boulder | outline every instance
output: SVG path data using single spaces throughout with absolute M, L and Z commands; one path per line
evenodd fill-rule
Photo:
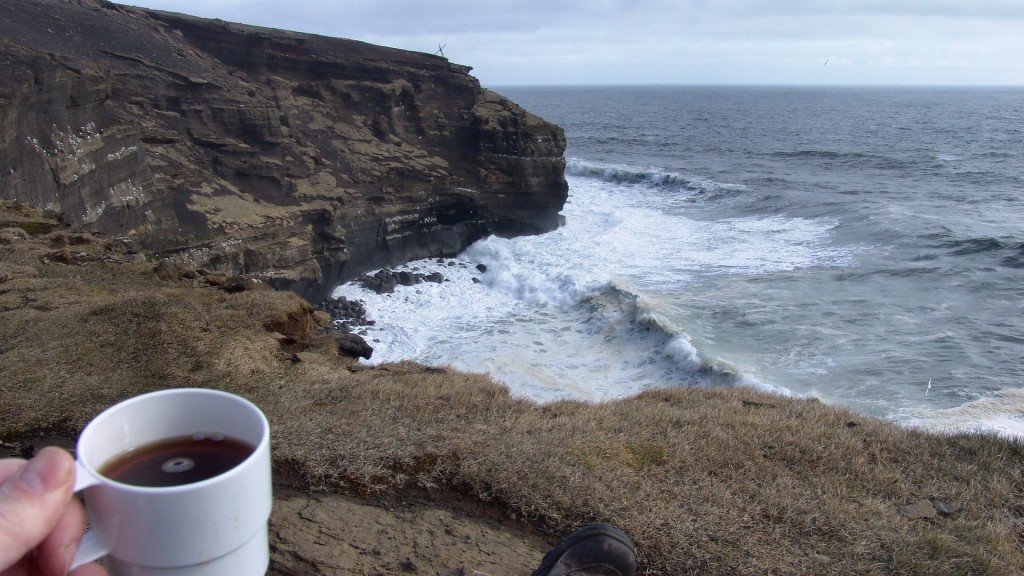
M 331 324 L 336 328 L 344 332 L 349 332 L 353 327 L 373 325 L 375 322 L 366 318 L 367 311 L 364 302 L 357 300 L 350 300 L 343 296 L 336 298 L 323 301 L 321 307 L 331 320 Z
M 361 336 L 351 333 L 337 333 L 336 338 L 340 355 L 358 358 L 370 359 L 374 350 Z
M 378 271 L 372 275 L 366 274 L 359 277 L 358 282 L 365 288 L 380 294 L 387 294 L 394 293 L 397 286 L 411 286 L 425 282 L 440 283 L 444 281 L 444 276 L 436 272 L 428 274 L 406 270 L 395 271 L 386 268 Z

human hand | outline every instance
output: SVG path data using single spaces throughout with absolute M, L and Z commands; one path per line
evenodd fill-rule
M 74 461 L 66 451 L 52 447 L 41 450 L 32 460 L 0 459 L 0 576 L 65 576 L 85 528 L 85 512 L 79 500 L 73 497 Z M 106 571 L 95 562 L 82 566 L 73 572 L 73 576 L 106 576 Z

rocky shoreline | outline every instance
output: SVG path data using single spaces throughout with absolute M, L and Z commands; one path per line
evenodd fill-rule
M 797 574 L 1018 575 L 1024 562 L 1024 443 L 983 435 L 935 436 L 821 404 L 738 388 L 649 390 L 615 402 L 529 402 L 484 376 L 405 362 L 370 367 L 355 361 L 374 352 L 358 334 L 366 313 L 350 300 L 316 307 L 340 281 L 420 258 L 450 257 L 484 234 L 531 234 L 556 228 L 566 195 L 563 131 L 480 86 L 465 67 L 435 56 L 116 5 L 102 0 L 4 0 L 0 5 L 0 448 L 14 457 L 46 444 L 70 445 L 85 423 L 108 406 L 141 393 L 171 387 L 212 387 L 246 396 L 262 408 L 271 424 L 275 503 L 270 574 L 382 574 L 497 575 L 529 573 L 548 545 L 580 524 L 600 520 L 622 526 L 637 544 L 643 574 Z M 381 290 L 440 279 L 389 269 L 364 280 Z
M 582 523 L 604 521 L 623 527 L 637 543 L 643 574 L 798 574 L 1017 575 L 1024 560 L 1024 520 L 1019 507 L 1024 469 L 1024 443 L 986 435 L 937 436 L 904 428 L 816 402 L 768 395 L 744 388 L 648 390 L 633 397 L 597 404 L 564 400 L 541 405 L 517 397 L 485 376 L 407 363 L 363 365 L 344 349 L 331 315 L 289 292 L 269 289 L 266 283 L 238 277 L 238 289 L 217 274 L 155 261 L 102 234 L 75 232 L 29 208 L 0 200 L 0 456 L 27 456 L 37 447 L 53 444 L 70 447 L 85 422 L 119 400 L 166 387 L 209 387 L 244 395 L 263 409 L 271 423 L 275 505 L 271 521 L 272 575 L 331 574 L 527 575 L 549 545 Z
M 362 328 L 376 326 L 376 321 L 368 319 L 365 301 L 350 299 L 344 296 L 324 298 L 316 307 L 330 315 L 334 329 L 346 335 L 340 338 L 353 342 L 347 349 L 352 352 L 352 356 L 369 359 L 373 349 L 362 338 L 366 333 Z M 402 267 L 397 268 L 385 267 L 371 274 L 364 274 L 352 281 L 364 288 L 380 294 L 394 294 L 399 287 L 411 287 L 425 283 L 441 283 L 451 281 L 439 272 L 424 273 L 417 271 L 415 267 L 408 268 Z M 466 266 L 466 263 L 442 258 L 438 258 L 436 263 L 451 266 Z M 481 273 L 486 273 L 487 267 L 483 264 L 479 264 L 474 268 Z M 472 281 L 476 283 L 480 282 L 479 278 L 473 276 Z M 368 351 L 369 355 L 361 353 Z

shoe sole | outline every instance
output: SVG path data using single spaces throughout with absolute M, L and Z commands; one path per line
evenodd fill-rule
M 589 538 L 597 536 L 606 536 L 624 545 L 635 555 L 635 547 L 631 539 L 621 530 L 609 524 L 603 523 L 595 523 L 580 528 L 564 538 L 545 554 L 540 565 L 534 572 L 532 576 L 547 576 L 557 562 L 568 549 Z

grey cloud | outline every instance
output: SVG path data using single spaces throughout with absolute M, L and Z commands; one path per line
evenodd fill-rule
M 712 81 L 720 77 L 739 82 L 746 76 L 752 83 L 773 77 L 788 82 L 819 82 L 821 69 L 800 79 L 801 69 L 819 68 L 824 58 L 831 58 L 828 82 L 858 82 L 877 77 L 875 66 L 920 71 L 920 79 L 949 78 L 945 83 L 957 83 L 951 71 L 970 71 L 971 82 L 987 73 L 991 82 L 1024 83 L 1024 66 L 1011 56 L 1024 53 L 1024 0 L 522 0 L 514 1 L 452 0 L 290 0 L 128 0 L 158 8 L 254 24 L 357 39 L 412 50 L 433 52 L 439 44 L 446 44 L 445 53 L 451 60 L 473 66 L 480 80 L 493 83 L 606 82 L 665 82 Z M 914 82 L 912 76 L 894 74 L 892 78 Z

